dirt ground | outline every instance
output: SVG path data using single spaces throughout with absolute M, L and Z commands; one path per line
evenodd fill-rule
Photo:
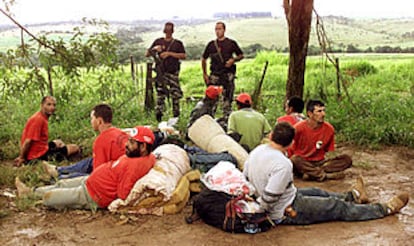
M 87 211 L 72 210 L 63 212 L 59 211 L 48 210 L 41 206 L 24 212 L 18 212 L 14 204 L 14 199 L 4 196 L 5 192 L 14 192 L 13 188 L 0 190 L 1 198 L 5 207 L 1 208 L 10 211 L 9 215 L 0 219 L 0 245 L 178 245 L 354 245 L 414 245 L 414 149 L 399 147 L 386 148 L 380 151 L 362 151 L 348 147 L 339 147 L 339 152 L 353 154 L 354 166 L 347 170 L 345 179 L 321 183 L 296 180 L 297 187 L 315 186 L 334 191 L 346 191 L 350 188 L 359 173 L 364 176 L 370 198 L 375 201 L 386 201 L 398 192 L 405 191 L 410 193 L 410 202 L 399 214 L 378 220 L 362 222 L 333 222 L 302 226 L 279 226 L 267 232 L 253 235 L 247 234 L 235 234 L 227 233 L 198 221 L 188 226 L 183 219 L 192 212 L 189 205 L 179 214 L 161 217 L 145 215 L 127 217 L 119 215 L 111 214 L 107 211 L 98 211 L 95 215 Z

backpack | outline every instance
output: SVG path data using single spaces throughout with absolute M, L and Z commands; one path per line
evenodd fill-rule
M 205 173 L 215 166 L 218 162 L 223 161 L 228 161 L 236 165 L 236 169 L 237 167 L 237 160 L 234 156 L 227 152 L 213 153 L 201 152 L 199 153 L 195 153 L 189 154 L 190 161 L 192 169 L 199 169 L 201 173 Z
M 227 232 L 238 233 L 249 233 L 264 232 L 270 229 L 274 224 L 266 213 L 242 213 L 238 212 L 234 205 L 237 201 L 241 200 L 245 196 L 234 197 L 223 192 L 213 191 L 214 190 L 204 189 L 196 196 L 193 202 L 193 212 L 191 216 L 186 218 L 187 223 L 191 223 L 196 220 L 201 219 L 207 224 L 221 229 Z

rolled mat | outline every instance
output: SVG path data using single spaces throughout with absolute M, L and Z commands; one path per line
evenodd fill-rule
M 238 165 L 240 170 L 243 170 L 244 166 L 244 163 L 248 156 L 247 151 L 238 143 L 226 134 L 219 124 L 209 115 L 204 115 L 196 120 L 193 125 L 188 129 L 188 135 L 190 138 L 196 145 L 210 153 L 217 153 L 227 151 L 231 154 L 237 159 Z
M 203 115 L 203 116 L 196 120 L 193 124 L 188 130 L 188 135 L 189 137 L 196 145 L 205 150 L 207 150 L 207 147 L 211 140 L 213 138 L 218 135 L 220 135 L 225 134 L 225 133 L 221 126 L 209 115 Z

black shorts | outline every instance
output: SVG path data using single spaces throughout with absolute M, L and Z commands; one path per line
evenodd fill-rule
M 27 164 L 31 164 L 39 160 L 50 161 L 55 161 L 59 162 L 62 161 L 67 158 L 68 154 L 68 151 L 66 146 L 65 146 L 61 148 L 57 148 L 56 144 L 52 141 L 51 140 L 48 144 L 48 151 L 43 155 L 35 159 L 29 160 L 29 163 Z

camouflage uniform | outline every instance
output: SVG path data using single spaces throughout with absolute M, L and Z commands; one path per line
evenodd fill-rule
M 156 116 L 158 121 L 161 121 L 162 116 L 165 111 L 165 98 L 171 95 L 173 110 L 173 116 L 177 118 L 180 114 L 180 110 L 179 101 L 183 96 L 183 94 L 179 84 L 179 80 L 180 62 L 176 57 L 169 56 L 161 60 L 156 64 L 157 68 L 156 88 L 157 94 Z M 165 52 L 185 53 L 185 50 L 183 44 L 180 40 L 174 39 L 168 41 L 163 38 L 157 38 L 150 47 L 149 50 L 156 46 L 161 46 L 161 51 L 157 54 L 159 55 Z
M 235 89 L 235 85 L 234 81 L 236 72 L 236 65 L 234 64 L 230 67 L 225 66 L 226 62 L 231 58 L 233 58 L 233 54 L 242 55 L 243 53 L 236 41 L 228 38 L 223 39 L 225 40 L 213 40 L 208 43 L 202 55 L 203 59 L 211 58 L 210 69 L 211 73 L 209 77 L 209 85 L 219 85 L 223 87 L 223 103 L 222 107 L 223 113 L 223 120 L 226 122 L 232 110 L 231 104 L 232 104 Z M 217 101 L 214 107 L 214 113 L 215 113 L 217 106 Z
M 223 120 L 227 121 L 227 120 L 229 116 L 232 111 L 232 107 L 231 106 L 233 99 L 235 87 L 234 81 L 235 77 L 234 73 L 224 73 L 219 75 L 211 74 L 209 77 L 209 85 L 219 85 L 223 86 L 222 98 L 222 102 Z M 218 102 L 218 100 L 215 100 L 213 107 L 213 116 L 212 114 L 213 117 L 215 113 L 217 108 Z
M 180 109 L 179 100 L 183 97 L 183 93 L 180 87 L 179 82 L 178 72 L 174 74 L 170 73 L 165 73 L 161 76 L 159 76 L 160 81 L 156 81 L 157 100 L 156 111 L 156 115 L 162 115 L 165 110 L 165 98 L 170 96 L 172 100 L 173 114 L 174 117 L 178 117 L 180 114 Z

